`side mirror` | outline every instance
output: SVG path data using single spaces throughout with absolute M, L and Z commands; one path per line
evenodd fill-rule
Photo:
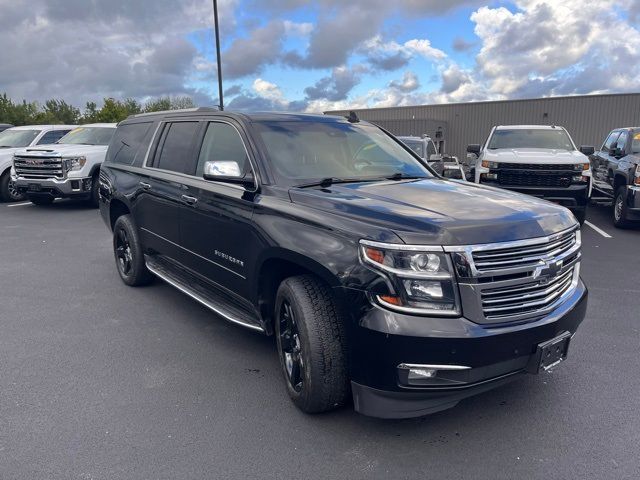
M 478 144 L 471 144 L 467 146 L 467 152 L 475 154 L 479 156 L 481 151 L 481 146 Z
M 584 145 L 579 147 L 579 151 L 585 155 L 588 156 L 593 155 L 595 151 L 595 148 L 592 146 L 584 146 Z
M 234 161 L 209 161 L 204 164 L 203 178 L 206 180 L 226 182 L 243 185 L 246 187 L 252 187 L 256 184 L 252 173 L 243 174 L 239 164 Z
M 611 148 L 609 154 L 614 157 L 621 157 L 624 155 L 623 150 L 623 149 L 617 146 L 615 146 Z

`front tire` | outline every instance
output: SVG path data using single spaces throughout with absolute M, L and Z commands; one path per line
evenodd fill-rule
M 145 263 L 143 251 L 137 231 L 130 215 L 123 215 L 116 220 L 113 230 L 113 246 L 115 259 L 118 272 L 123 282 L 130 287 L 148 285 L 154 278 L 147 268 Z
M 99 177 L 96 173 L 92 179 L 92 183 L 90 195 L 87 201 L 87 205 L 94 208 L 99 208 Z
M 629 221 L 627 215 L 627 188 L 624 186 L 622 186 L 617 189 L 614 201 L 613 210 L 613 214 L 614 226 L 618 228 L 627 228 L 632 226 L 633 222 Z
M 20 201 L 25 199 L 25 195 L 20 193 L 16 190 L 15 185 L 11 180 L 10 176 L 10 172 L 8 169 L 0 178 L 0 200 L 7 202 L 15 202 Z
M 334 409 L 344 404 L 349 398 L 349 381 L 347 373 L 345 321 L 334 299 L 330 288 L 311 275 L 303 275 L 285 279 L 279 287 L 276 298 L 275 327 L 281 366 L 286 383 L 288 394 L 299 409 L 307 413 L 318 413 Z

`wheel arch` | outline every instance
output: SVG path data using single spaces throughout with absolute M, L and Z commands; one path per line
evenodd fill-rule
M 256 281 L 255 286 L 254 297 L 268 335 L 273 333 L 273 314 L 275 306 L 275 298 L 280 284 L 287 278 L 294 276 L 310 274 L 316 277 L 332 288 L 340 286 L 340 282 L 334 273 L 314 259 L 298 253 L 285 250 L 276 250 L 271 252 L 260 261 L 255 274 Z
M 123 201 L 117 198 L 115 198 L 110 200 L 109 205 L 109 219 L 111 230 L 113 230 L 115 223 L 120 216 L 126 215 L 131 213 L 130 207 Z

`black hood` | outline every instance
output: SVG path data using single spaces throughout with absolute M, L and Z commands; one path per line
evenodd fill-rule
M 576 221 L 571 212 L 565 208 L 528 196 L 494 188 L 468 183 L 437 179 L 415 181 L 339 184 L 326 188 L 295 188 L 290 191 L 291 201 L 329 212 L 347 216 L 393 230 L 407 244 L 465 245 L 509 241 L 543 236 L 561 231 L 576 225 Z

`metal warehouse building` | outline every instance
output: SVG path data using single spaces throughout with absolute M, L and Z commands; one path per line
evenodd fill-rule
M 640 93 L 628 94 L 596 95 L 542 98 L 538 99 L 431 105 L 355 110 L 361 119 L 375 123 L 397 135 L 416 135 L 428 134 L 441 147 L 441 151 L 458 156 L 462 161 L 466 156 L 466 148 L 468 144 L 484 142 L 493 125 L 527 124 L 560 125 L 569 131 L 577 145 L 587 145 L 600 146 L 608 132 L 613 128 L 628 126 L 640 126 Z M 325 113 L 347 115 L 349 111 L 332 111 Z

